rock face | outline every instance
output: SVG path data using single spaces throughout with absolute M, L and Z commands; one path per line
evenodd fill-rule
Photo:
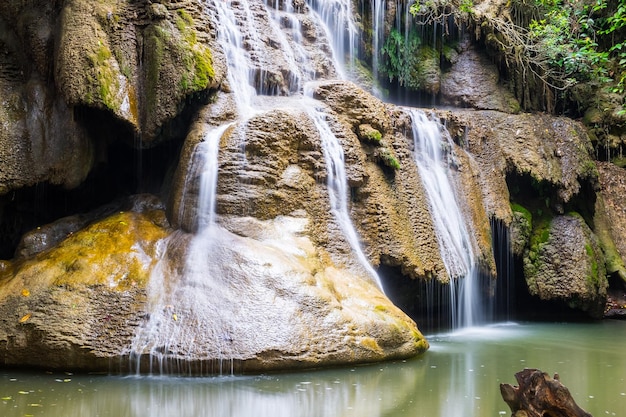
M 488 214 L 511 226 L 512 251 L 524 265 L 524 274 L 530 294 L 542 300 L 559 300 L 576 309 L 582 310 L 595 317 L 601 316 L 606 300 L 605 253 L 612 239 L 598 239 L 596 233 L 601 236 L 600 223 L 575 215 L 564 215 L 565 210 L 576 210 L 587 213 L 596 211 L 592 202 L 581 200 L 581 194 L 594 193 L 598 183 L 598 172 L 591 156 L 591 145 L 588 137 L 580 124 L 565 118 L 556 118 L 540 115 L 523 114 L 516 116 L 498 112 L 455 112 L 451 118 L 451 130 L 467 143 L 468 149 L 478 164 L 479 181 Z M 593 232 L 588 224 L 596 225 Z M 604 212 L 599 206 L 598 215 Z
M 0 233 L 17 223 L 4 210 L 20 191 L 39 184 L 89 188 L 96 168 L 107 163 L 117 142 L 141 149 L 172 145 L 163 165 L 173 164 L 157 187 L 161 195 L 142 195 L 86 213 L 72 208 L 14 240 L 14 259 L 0 261 L 0 341 L 5 365 L 90 370 L 147 370 L 158 362 L 171 372 L 216 373 L 225 359 L 237 370 L 250 372 L 366 362 L 415 356 L 429 348 L 415 322 L 392 304 L 358 255 L 333 211 L 327 179 L 334 168 L 325 157 L 321 124 L 338 140 L 345 163 L 349 215 L 367 263 L 386 273 L 386 285 L 398 289 L 449 284 L 460 278 L 444 266 L 430 206 L 416 162 L 410 111 L 381 101 L 349 82 L 304 82 L 338 76 L 327 34 L 305 2 L 295 2 L 293 11 L 259 2 L 217 2 L 179 1 L 69 0 L 53 2 L 6 1 L 0 5 L 0 93 L 5 103 L 0 110 Z M 537 114 L 516 114 L 516 105 L 498 83 L 495 68 L 467 44 L 445 59 L 452 67 L 442 72 L 433 56 L 421 63 L 429 93 L 440 93 L 447 103 L 475 109 L 431 112 L 431 117 L 444 122 L 454 141 L 446 144 L 450 176 L 471 234 L 478 268 L 487 275 L 495 275 L 490 220 L 499 221 L 512 229 L 513 252 L 524 265 L 524 279 L 532 297 L 600 316 L 606 296 L 606 273 L 623 275 L 625 250 L 620 247 L 622 171 L 610 164 L 594 165 L 591 144 L 581 125 L 568 119 Z M 215 217 L 207 221 L 203 173 L 207 156 L 197 150 L 217 140 Z M 230 27 L 218 29 L 214 17 L 228 19 L 241 32 L 243 57 L 239 57 L 249 79 L 240 81 L 227 66 L 234 57 L 222 37 Z M 256 112 L 245 112 L 237 93 L 248 92 Z M 412 291 L 403 291 L 410 302 L 423 303 Z M 161 162 L 137 160 L 141 176 L 145 166 Z M 483 292 L 493 292 L 492 281 Z
M 605 277 L 604 256 L 597 239 L 581 217 L 576 215 L 555 216 L 546 228 L 539 228 L 533 232 L 530 249 L 524 255 L 524 272 L 527 284 L 531 294 L 536 295 L 543 300 L 561 300 L 567 302 L 571 307 L 585 311 L 595 318 L 602 317 L 608 284 Z
M 509 113 L 518 113 L 520 108 L 519 104 L 511 92 L 499 83 L 499 75 L 496 67 L 487 57 L 478 53 L 467 39 L 460 43 L 458 57 L 447 72 L 442 77 L 440 90 L 442 103 L 459 107 L 466 107 L 483 110 L 496 110 Z

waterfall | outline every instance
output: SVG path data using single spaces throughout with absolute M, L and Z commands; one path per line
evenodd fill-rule
M 251 102 L 256 93 L 251 80 L 252 70 L 249 65 L 244 44 L 244 36 L 233 9 L 228 6 L 227 2 L 218 0 L 214 2 L 218 12 L 215 20 L 220 22 L 218 34 L 218 39 L 224 50 L 228 68 L 228 82 L 231 86 L 237 109 L 241 113 L 245 115 L 250 114 L 254 112 Z M 246 1 L 240 3 L 245 5 L 244 11 L 247 17 L 251 17 Z M 254 46 L 256 42 L 254 40 L 250 43 Z M 247 18 L 244 22 L 248 22 Z
M 150 318 L 144 326 L 140 328 L 133 341 L 130 353 L 131 364 L 134 363 L 136 374 L 145 369 L 152 370 L 158 369 L 160 373 L 192 373 L 181 368 L 177 360 L 193 349 L 196 339 L 209 337 L 219 341 L 228 329 L 228 318 L 224 316 L 225 307 L 218 310 L 214 304 L 205 302 L 208 298 L 229 300 L 224 291 L 227 291 L 216 278 L 220 275 L 211 255 L 214 242 L 219 232 L 215 225 L 215 211 L 217 188 L 219 143 L 223 134 L 232 123 L 228 123 L 212 129 L 206 133 L 204 140 L 196 146 L 192 155 L 192 164 L 186 175 L 184 194 L 188 192 L 188 183 L 199 177 L 199 191 L 197 213 L 197 234 L 192 238 L 186 258 L 185 266 L 181 279 L 174 284 L 167 283 L 167 278 L 172 276 L 173 272 L 168 270 L 168 259 L 167 252 L 171 246 L 177 246 L 181 235 L 176 233 L 169 238 L 161 249 L 160 261 L 152 272 L 148 290 L 150 298 L 149 303 Z M 182 325 L 184 320 L 213 323 L 203 329 L 205 335 L 199 336 L 185 332 Z M 219 363 L 219 374 L 224 372 L 223 364 Z M 147 356 L 148 363 L 142 364 L 143 356 Z M 184 213 L 188 209 L 183 206 L 180 213 Z
M 197 155 L 200 159 L 200 189 L 198 201 L 198 210 L 197 214 L 198 222 L 198 231 L 201 233 L 215 224 L 215 217 L 217 186 L 218 172 L 218 155 L 220 140 L 223 134 L 233 123 L 227 123 L 207 132 L 203 142 L 198 144 L 194 153 L 194 159 Z
M 382 284 L 378 275 L 363 252 L 358 235 L 351 220 L 348 205 L 349 190 L 345 168 L 344 153 L 341 144 L 329 125 L 326 114 L 313 103 L 307 109 L 309 115 L 319 133 L 326 166 L 328 190 L 332 214 L 339 225 L 351 248 L 360 264 L 373 279 L 379 288 L 383 291 Z
M 198 227 L 193 237 L 177 231 L 160 248 L 159 261 L 151 275 L 148 290 L 148 318 L 135 335 L 129 354 L 131 363 L 137 372 L 151 372 L 187 374 L 194 373 L 233 373 L 233 359 L 239 354 L 233 335 L 251 334 L 244 317 L 255 306 L 243 306 L 233 302 L 241 288 L 226 279 L 227 248 L 232 246 L 228 232 L 216 223 L 216 200 L 219 169 L 218 161 L 220 141 L 226 130 L 236 122 L 229 121 L 210 129 L 192 153 L 190 167 L 185 176 L 179 222 L 192 213 Z M 226 57 L 228 84 L 237 112 L 237 122 L 242 123 L 264 110 L 266 103 L 259 104 L 261 95 L 292 94 L 300 90 L 304 82 L 312 80 L 315 76 L 302 43 L 299 20 L 293 17 L 292 5 L 280 10 L 280 2 L 251 3 L 247 1 L 232 1 L 214 0 L 207 9 L 217 26 L 217 37 Z M 367 259 L 359 243 L 359 238 L 350 218 L 348 204 L 349 193 L 342 147 L 325 119 L 326 115 L 312 104 L 308 108 L 309 115 L 319 132 L 327 169 L 329 199 L 333 215 L 360 266 L 383 291 L 378 275 Z M 351 19 L 350 2 L 319 1 L 318 12 L 309 14 L 327 36 L 339 34 L 332 48 L 335 63 L 343 63 L 345 57 L 355 57 L 355 36 L 357 32 Z M 280 67 L 287 81 L 287 92 L 268 88 L 263 62 L 274 60 L 274 49 L 267 57 L 266 33 L 259 32 L 258 19 L 265 19 L 285 66 Z M 184 359 L 189 355 L 218 358 L 219 363 L 206 364 L 212 369 L 190 370 Z M 186 194 L 193 195 L 194 183 L 198 190 L 197 208 L 185 207 Z M 183 270 L 172 270 L 169 258 L 184 258 Z M 282 31 L 285 20 L 292 29 L 290 36 Z M 199 351 L 207 345 L 214 351 Z M 302 99 L 318 104 L 310 96 Z M 341 73 L 341 64 L 334 70 Z
M 478 290 L 478 269 L 476 263 L 471 235 L 458 203 L 452 183 L 448 175 L 448 166 L 453 150 L 453 141 L 444 126 L 437 121 L 430 119 L 422 110 L 410 109 L 414 144 L 414 156 L 424 188 L 428 197 L 440 251 L 449 279 L 449 292 L 452 322 L 452 328 L 469 327 L 477 324 L 481 321 L 476 303 Z
M 322 29 L 325 31 L 328 38 L 333 40 L 332 45 L 333 57 L 341 79 L 347 79 L 347 72 L 352 69 L 355 60 L 357 56 L 358 46 L 358 30 L 353 19 L 355 14 L 352 8 L 352 4 L 351 0 L 306 0 L 309 5 L 318 15 L 323 24 Z
M 371 0 L 373 26 L 372 41 L 372 71 L 374 80 L 377 80 L 379 76 L 379 52 L 384 44 L 385 8 L 385 0 Z

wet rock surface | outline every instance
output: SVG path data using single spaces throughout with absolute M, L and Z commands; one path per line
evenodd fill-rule
M 513 94 L 500 84 L 498 70 L 486 55 L 478 53 L 474 48 L 469 40 L 466 39 L 459 44 L 457 57 L 449 70 L 442 75 L 441 85 L 440 89 L 442 104 L 471 108 L 479 110 L 496 110 L 507 113 L 516 113 L 520 111 L 520 106 Z

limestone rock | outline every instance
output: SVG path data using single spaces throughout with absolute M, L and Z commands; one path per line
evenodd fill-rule
M 32 7 L 10 1 L 3 2 L 0 8 L 0 92 L 3 104 L 0 108 L 0 185 L 0 195 L 12 190 L 46 181 L 69 188 L 74 187 L 84 180 L 93 163 L 93 144 L 86 132 L 74 119 L 70 109 L 49 85 L 46 78 L 50 70 L 53 50 L 54 16 L 52 2 L 38 2 Z
M 185 97 L 216 87 L 221 75 L 215 71 L 209 46 L 199 40 L 200 36 L 207 43 L 211 39 L 195 16 L 201 19 L 200 6 L 191 2 L 178 6 L 174 4 L 155 4 L 109 1 L 99 3 L 95 8 L 91 2 L 72 0 L 65 5 L 60 15 L 59 44 L 55 65 L 57 82 L 68 103 L 75 106 L 94 107 L 111 113 L 132 127 L 146 144 L 160 136 L 163 126 L 178 116 L 184 106 Z
M 566 302 L 570 307 L 585 311 L 593 317 L 602 317 L 605 303 L 608 285 L 605 274 L 604 257 L 597 238 L 579 215 L 571 215 L 556 216 L 544 227 L 535 228 L 529 249 L 524 259 L 524 273 L 530 293 L 544 300 L 558 300 Z
M 480 169 L 480 183 L 488 213 L 504 220 L 508 224 L 512 217 L 509 205 L 510 193 L 506 180 L 508 175 L 518 178 L 529 176 L 537 183 L 544 183 L 555 190 L 549 196 L 549 206 L 556 212 L 562 211 L 562 206 L 570 201 L 581 192 L 583 185 L 590 184 L 593 189 L 597 183 L 597 172 L 592 157 L 593 152 L 589 138 L 581 124 L 570 119 L 538 114 L 528 114 L 512 115 L 500 112 L 486 111 L 459 111 L 449 118 L 451 131 L 457 136 L 457 140 L 466 144 L 468 151 L 475 157 Z
M 607 259 L 607 272 L 617 274 L 626 283 L 626 270 L 623 263 L 626 258 L 626 223 L 626 213 L 624 209 L 626 205 L 626 171 L 622 168 L 607 162 L 597 162 L 599 174 L 600 190 L 596 204 L 596 217 L 594 218 L 595 232 L 601 240 L 604 252 Z
M 163 221 L 163 212 L 141 202 L 144 212 L 118 212 L 76 232 L 45 252 L 31 257 L 16 265 L 4 264 L 0 271 L 3 284 L 0 293 L 0 342 L 4 352 L 2 364 L 88 371 L 133 370 L 152 371 L 147 355 L 160 356 L 170 371 L 205 374 L 218 373 L 221 360 L 231 360 L 237 372 L 252 372 L 366 362 L 409 357 L 423 352 L 428 346 L 413 322 L 367 281 L 330 262 L 306 235 L 307 218 L 282 216 L 266 222 L 249 218 L 233 218 L 227 223 L 238 235 L 219 227 L 211 228 L 206 235 L 172 234 Z M 159 332 L 151 331 L 153 325 L 159 326 Z
M 0 344 L 4 350 L 3 365 L 37 366 L 49 369 L 104 370 L 109 368 L 111 359 L 118 358 L 120 347 L 128 344 L 135 328 L 140 322 L 142 305 L 146 303 L 145 290 L 151 269 L 156 261 L 157 243 L 169 233 L 162 226 L 163 212 L 147 211 L 143 213 L 131 212 L 118 213 L 91 225 L 71 235 L 49 250 L 24 260 L 18 265 L 2 273 L 3 283 L 0 293 Z
M 443 74 L 441 81 L 441 93 L 442 103 L 459 107 L 467 107 L 482 110 L 496 110 L 508 113 L 519 113 L 520 106 L 512 93 L 499 83 L 498 69 L 486 56 L 478 53 L 467 39 L 460 43 L 461 51 L 450 69 Z

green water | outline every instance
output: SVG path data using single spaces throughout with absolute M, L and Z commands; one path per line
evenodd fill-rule
M 488 327 L 456 334 L 430 336 L 431 349 L 421 357 L 413 360 L 328 370 L 256 376 L 229 376 L 209 378 L 129 377 L 38 373 L 34 374 L 0 371 L 0 416 L 142 416 L 299 417 L 361 417 L 510 416 L 510 411 L 499 394 L 499 382 L 515 383 L 514 373 L 526 367 L 541 369 L 551 374 L 557 372 L 580 406 L 595 416 L 626 416 L 626 322 L 606 321 L 592 324 L 513 324 Z

